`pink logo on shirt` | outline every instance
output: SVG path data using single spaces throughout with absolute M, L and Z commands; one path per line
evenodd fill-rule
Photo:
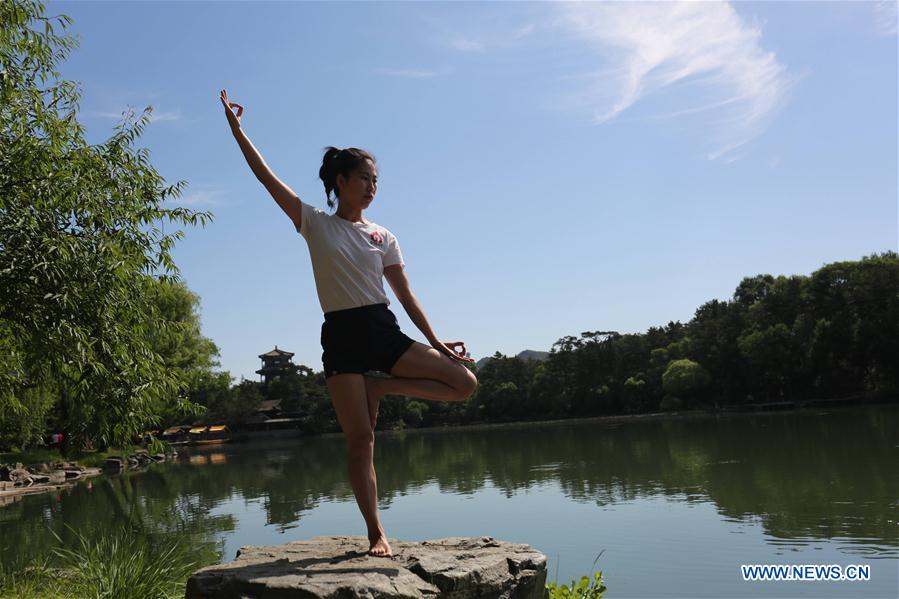
M 380 232 L 376 231 L 372 233 L 371 232 L 370 238 L 372 242 L 378 245 L 382 245 L 384 240 Z

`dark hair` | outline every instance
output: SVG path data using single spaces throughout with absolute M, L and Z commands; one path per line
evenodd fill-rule
M 339 149 L 334 147 L 326 147 L 319 173 L 319 177 L 324 182 L 328 206 L 333 208 L 336 202 L 330 198 L 332 192 L 339 201 L 339 191 L 336 184 L 337 174 L 348 177 L 353 171 L 367 160 L 376 163 L 375 157 L 366 151 L 356 148 Z

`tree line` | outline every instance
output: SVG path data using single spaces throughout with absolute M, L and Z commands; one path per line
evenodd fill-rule
M 899 255 L 891 251 L 854 261 L 829 263 L 808 276 L 775 276 L 764 274 L 743 278 L 729 301 L 713 299 L 699 306 L 689 323 L 672 322 L 637 335 L 589 331 L 557 340 L 545 362 L 527 361 L 497 355 L 479 371 L 480 387 L 467 413 L 482 413 L 491 418 L 575 417 L 614 414 L 632 414 L 679 409 L 707 409 L 734 408 L 754 404 L 807 401 L 849 397 L 896 397 L 899 381 Z
M 735 409 L 851 397 L 861 401 L 899 397 L 899 254 L 889 251 L 855 260 L 828 264 L 808 276 L 773 276 L 766 273 L 742 279 L 729 300 L 713 299 L 701 305 L 688 323 L 672 322 L 633 335 L 599 330 L 561 337 L 544 360 L 526 360 L 497 353 L 476 371 L 480 382 L 475 394 L 465 403 L 431 402 L 405 397 L 385 397 L 378 417 L 380 428 L 401 428 L 649 413 L 677 410 Z M 243 387 L 256 389 L 258 399 L 282 399 L 282 407 L 304 412 L 308 431 L 338 431 L 321 375 L 302 365 L 297 375 L 288 375 L 268 386 L 244 380 Z

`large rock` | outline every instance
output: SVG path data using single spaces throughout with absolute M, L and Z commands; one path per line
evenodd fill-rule
M 50 463 L 40 463 L 34 465 L 27 468 L 32 474 L 38 474 L 49 475 L 52 469 Z
M 33 482 L 32 476 L 30 472 L 24 468 L 18 467 L 8 472 L 9 480 L 18 485 L 22 485 L 26 486 L 32 484 Z M 20 467 L 20 464 L 16 465 Z
M 527 545 L 498 541 L 489 537 L 471 538 L 453 538 L 420 542 L 390 541 L 395 556 L 388 558 L 367 556 L 368 540 L 364 537 L 321 537 L 269 547 L 242 547 L 233 562 L 211 566 L 197 571 L 187 582 L 186 598 L 260 599 L 297 597 L 322 599 L 443 597 L 450 598 L 542 599 L 546 594 L 546 557 Z
M 66 482 L 67 475 L 64 470 L 51 470 L 48 476 L 50 484 L 60 484 Z
M 82 472 L 86 471 L 86 467 L 76 462 L 67 461 L 65 462 L 58 462 L 54 465 L 54 469 L 69 471 L 78 470 Z

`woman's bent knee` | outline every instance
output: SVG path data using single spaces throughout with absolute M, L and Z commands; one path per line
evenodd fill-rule
M 462 401 L 467 400 L 476 390 L 478 382 L 476 376 L 469 369 L 464 369 L 465 373 L 461 378 L 460 382 L 456 388 L 459 393 L 459 400 Z

